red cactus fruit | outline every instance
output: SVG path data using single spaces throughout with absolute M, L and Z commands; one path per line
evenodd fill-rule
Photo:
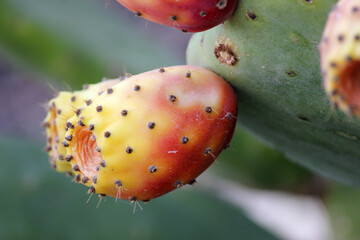
M 230 18 L 236 8 L 237 0 L 158 0 L 151 0 L 147 1 L 141 0 L 116 0 L 130 10 L 134 12 L 136 16 L 141 16 L 146 19 L 155 22 L 180 29 L 185 32 L 197 32 L 204 31 L 220 24 Z
M 230 143 L 236 123 L 237 103 L 234 91 L 223 79 L 214 73 L 204 68 L 192 66 L 176 66 L 156 70 L 133 76 L 115 85 L 102 94 L 93 98 L 91 104 L 83 106 L 80 114 L 69 119 L 67 123 L 68 128 L 66 136 L 71 136 L 71 141 L 67 142 L 67 155 L 71 157 L 70 163 L 76 174 L 75 180 L 90 187 L 90 192 L 133 201 L 138 200 L 144 201 L 155 198 L 191 182 L 211 165 L 219 154 Z

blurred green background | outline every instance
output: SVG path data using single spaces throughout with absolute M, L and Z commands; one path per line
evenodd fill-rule
M 185 64 L 185 49 L 190 35 L 137 18 L 113 0 L 106 6 L 105 0 L 0 0 L 0 110 L 0 235 L 0 239 L 204 239 L 236 239 L 257 240 L 278 239 L 303 240 L 360 239 L 360 208 L 357 203 L 360 199 L 360 192 L 356 189 L 321 177 L 285 159 L 282 154 L 265 146 L 239 126 L 229 149 L 222 154 L 208 171 L 200 178 L 195 186 L 188 186 L 145 204 L 136 207 L 125 201 L 116 202 L 111 198 L 100 199 L 94 195 L 87 205 L 88 196 L 85 187 L 72 183 L 70 178 L 51 170 L 44 150 L 45 140 L 40 124 L 45 115 L 42 105 L 52 98 L 57 90 L 79 89 L 83 84 L 98 82 L 104 77 L 114 78 L 127 72 L 134 74 L 160 67 Z

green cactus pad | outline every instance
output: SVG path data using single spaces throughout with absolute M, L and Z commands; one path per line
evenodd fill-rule
M 244 0 L 239 2 L 238 7 L 233 17 L 224 24 L 205 32 L 195 34 L 191 40 L 187 52 L 187 64 L 204 66 L 214 71 L 230 82 L 236 90 L 239 104 L 239 122 L 271 146 L 284 152 L 289 158 L 323 174 L 348 183 L 360 185 L 360 121 L 337 112 L 331 108 L 322 86 L 322 79 L 320 74 L 318 46 L 328 13 L 336 2 L 335 0 L 315 0 L 311 1 L 301 0 Z

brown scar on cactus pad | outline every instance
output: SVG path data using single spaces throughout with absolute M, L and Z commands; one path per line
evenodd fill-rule
M 148 1 L 140 0 L 116 0 L 121 4 L 133 12 L 134 12 L 135 16 L 141 17 L 154 22 L 180 29 L 184 32 L 195 32 L 204 31 L 222 23 L 232 16 L 237 4 L 237 0 L 184 0 L 180 1 L 158 0 L 152 0 Z
M 334 106 L 338 108 L 345 113 L 360 116 L 360 10 L 360 0 L 340 0 L 329 16 L 323 33 L 322 40 L 319 46 L 324 85 L 326 92 Z
M 246 15 L 246 17 L 250 20 L 255 20 L 257 17 L 253 10 L 248 10 L 245 15 Z
M 89 187 L 89 193 L 105 194 L 120 199 L 124 199 L 132 201 L 146 201 L 160 196 L 189 183 L 193 183 L 196 178 L 211 165 L 219 154 L 229 143 L 232 137 L 236 123 L 236 117 L 227 118 L 230 112 L 232 117 L 237 115 L 237 105 L 234 91 L 224 80 L 214 73 L 204 68 L 192 66 L 176 66 L 155 70 L 130 77 L 111 87 L 111 94 L 104 94 L 91 97 L 93 104 L 88 106 L 84 101 L 80 117 L 75 114 L 64 123 L 67 130 L 63 137 L 72 136 L 70 141 L 65 140 L 69 145 L 66 149 L 66 155 L 71 157 L 68 162 L 76 174 L 75 181 L 83 184 Z M 100 105 L 102 112 L 97 111 Z
M 232 66 L 236 64 L 238 62 L 238 58 L 237 57 L 230 46 L 231 45 L 221 43 L 217 43 L 214 50 L 214 53 L 219 62 L 222 63 L 229 65 L 227 66 Z

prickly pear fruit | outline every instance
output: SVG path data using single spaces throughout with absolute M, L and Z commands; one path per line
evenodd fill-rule
M 236 6 L 237 0 L 184 0 L 180 1 L 176 0 L 153 0 L 149 1 L 139 0 L 116 0 L 130 10 L 134 12 L 136 16 L 141 16 L 148 20 L 177 28 L 186 32 L 195 32 L 204 31 L 222 23 L 230 17 L 234 11 Z
M 318 48 L 327 17 L 336 1 L 330 0 L 307 1 L 303 0 L 290 1 L 286 0 L 254 0 L 252 1 L 240 1 L 234 15 L 224 24 L 202 33 L 195 34 L 190 42 L 187 52 L 187 60 L 188 64 L 204 66 L 217 73 L 232 84 L 238 94 L 239 112 L 239 122 L 270 145 L 284 152 L 286 156 L 315 170 L 330 177 L 350 183 L 360 185 L 360 153 L 359 149 L 360 131 L 360 121 L 333 110 L 323 89 Z M 349 43 L 355 36 L 347 32 L 350 28 L 360 24 L 353 24 L 343 28 Z
M 79 114 L 81 110 L 81 106 L 100 93 L 119 82 L 121 80 L 109 80 L 111 81 L 106 81 L 96 84 L 88 85 L 84 86 L 84 90 L 72 92 L 68 91 L 63 91 L 59 92 L 58 96 L 50 100 L 48 104 L 48 112 L 43 124 L 46 130 L 46 134 L 48 143 L 46 149 L 49 155 L 50 162 L 54 169 L 60 172 L 67 172 L 72 175 L 71 165 L 68 163 L 66 155 L 66 149 L 60 140 L 64 139 L 66 130 L 65 128 L 65 124 L 68 119 L 76 114 Z
M 336 6 L 329 16 L 322 38 L 320 45 L 321 65 L 323 73 L 324 85 L 325 89 L 333 104 L 341 110 L 349 114 L 354 114 L 360 117 L 360 0 L 341 0 Z
M 235 92 L 221 77 L 206 69 L 193 66 L 176 66 L 156 70 L 133 76 L 108 89 L 104 94 L 93 98 L 91 104 L 84 106 L 80 114 L 69 119 L 66 124 L 68 128 L 65 136 L 72 139 L 67 142 L 67 152 L 73 169 L 76 173 L 75 180 L 81 182 L 90 187 L 90 192 L 133 201 L 138 200 L 147 200 L 158 197 L 172 190 L 193 182 L 196 177 L 209 167 L 220 153 L 230 142 L 236 123 L 237 106 Z

